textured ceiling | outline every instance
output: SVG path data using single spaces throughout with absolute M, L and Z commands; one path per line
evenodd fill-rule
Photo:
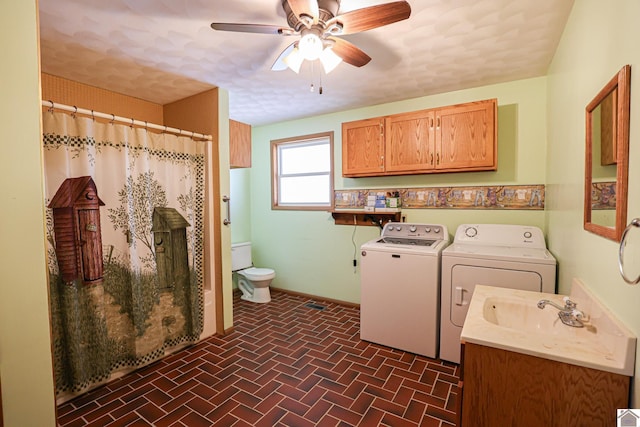
M 174 101 L 217 86 L 230 92 L 230 118 L 254 125 L 259 125 L 501 82 L 545 75 L 574 0 L 409 0 L 412 11 L 410 19 L 365 32 L 344 37 L 372 56 L 372 61 L 361 69 L 342 63 L 329 75 L 322 75 L 323 95 L 318 95 L 319 67 L 303 66 L 299 75 L 289 70 L 276 72 L 269 70 L 280 52 L 294 40 L 290 37 L 213 31 L 210 22 L 254 23 L 286 26 L 286 20 L 278 0 L 39 0 L 42 71 L 47 73 L 162 104 Z M 387 2 L 383 0 L 342 0 L 341 12 Z M 317 91 L 309 92 L 312 81 Z

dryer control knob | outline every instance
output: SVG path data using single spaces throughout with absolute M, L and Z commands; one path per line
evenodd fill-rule
M 469 227 L 465 229 L 465 235 L 468 237 L 475 237 L 477 234 L 477 229 L 474 227 Z
M 417 227 L 412 225 L 409 230 L 411 231 L 409 232 L 415 232 L 417 229 Z
M 402 227 L 400 226 L 396 226 L 396 230 L 399 231 L 401 231 Z
M 425 230 L 428 234 L 429 233 L 431 232 L 431 228 L 430 227 L 426 227 Z
M 526 231 L 525 233 L 524 231 L 524 237 L 528 239 L 532 237 L 532 233 L 530 231 Z
M 440 228 L 436 228 L 438 227 L 434 228 L 434 233 L 440 233 L 441 229 L 440 231 Z

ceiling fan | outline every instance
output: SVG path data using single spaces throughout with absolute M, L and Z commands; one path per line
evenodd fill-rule
M 343 61 L 357 67 L 365 66 L 371 59 L 366 53 L 351 43 L 337 36 L 352 34 L 383 26 L 409 18 L 412 9 L 407 1 L 396 1 L 363 8 L 339 14 L 340 0 L 281 0 L 283 9 L 287 17 L 288 27 L 258 24 L 224 23 L 215 22 L 210 25 L 214 30 L 282 35 L 287 36 L 300 36 L 300 38 L 289 45 L 278 57 L 272 66 L 272 70 L 279 71 L 289 68 L 298 73 L 304 60 L 320 60 L 327 74 Z

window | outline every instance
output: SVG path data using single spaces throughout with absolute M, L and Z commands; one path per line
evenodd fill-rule
M 333 206 L 333 132 L 324 133 L 271 141 L 272 171 L 272 209 L 321 210 L 330 210 Z

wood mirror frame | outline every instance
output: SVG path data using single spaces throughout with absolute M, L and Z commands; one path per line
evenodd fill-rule
M 631 69 L 630 65 L 625 65 L 604 87 L 586 107 L 586 145 L 584 207 L 584 229 L 601 236 L 619 242 L 626 224 L 627 208 L 628 178 L 629 119 L 630 111 L 630 77 Z M 594 155 L 599 164 L 608 165 L 613 164 L 615 169 L 615 184 L 611 182 L 607 183 L 594 181 Z M 615 199 L 615 221 L 613 225 L 594 219 L 594 206 L 604 211 L 614 209 L 612 204 Z M 614 197 L 601 197 L 599 192 L 606 187 L 613 193 Z M 603 148 L 602 136 L 606 135 L 610 141 L 609 149 Z M 611 152 L 611 159 L 604 161 L 602 152 Z M 595 206 L 593 196 L 599 196 Z M 594 150 L 594 144 L 601 148 Z M 608 207 L 603 201 L 610 201 Z M 594 136 L 595 128 L 598 135 Z M 610 110 L 607 105 L 611 106 Z

